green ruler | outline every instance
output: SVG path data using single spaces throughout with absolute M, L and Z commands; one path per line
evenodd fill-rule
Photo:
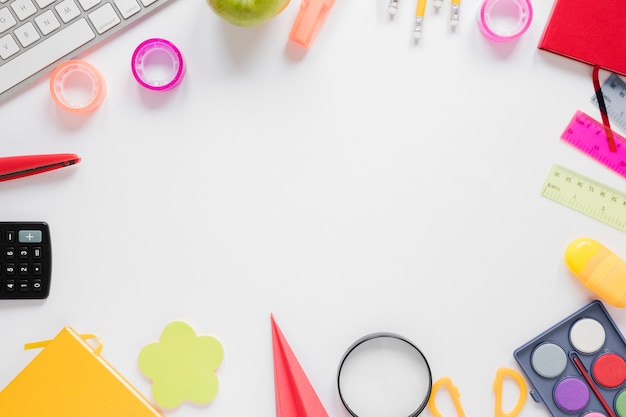
M 598 182 L 590 179 L 555 163 L 551 169 L 542 188 L 541 195 L 621 230 L 626 232 L 626 193 L 616 190 Z

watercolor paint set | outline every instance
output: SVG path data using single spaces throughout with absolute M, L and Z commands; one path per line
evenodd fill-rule
M 516 350 L 513 355 L 532 385 L 530 394 L 536 402 L 543 402 L 554 417 L 626 417 L 626 341 L 601 302 L 597 300 L 592 302 Z

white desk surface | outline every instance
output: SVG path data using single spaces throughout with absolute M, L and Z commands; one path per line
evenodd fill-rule
M 272 312 L 331 417 L 349 416 L 338 398 L 335 380 L 339 360 L 350 343 L 370 332 L 387 331 L 402 334 L 416 343 L 429 359 L 434 379 L 448 374 L 459 388 L 467 416 L 491 416 L 494 406 L 492 384 L 498 367 L 518 368 L 512 351 L 593 299 L 566 269 L 562 255 L 567 243 L 580 236 L 592 236 L 625 257 L 624 233 L 539 195 L 551 164 L 558 163 L 624 191 L 625 180 L 558 139 L 576 109 L 600 117 L 590 100 L 594 90 L 589 66 L 538 50 L 537 46 L 553 2 L 535 0 L 532 26 L 518 41 L 499 45 L 484 39 L 475 22 L 480 0 L 463 1 L 460 27 L 450 31 L 448 1 L 438 15 L 428 4 L 423 39 L 417 46 L 411 38 L 414 3 L 402 0 L 395 20 L 388 19 L 386 0 L 338 0 L 307 53 L 287 45 L 287 36 L 300 6 L 295 0 L 276 18 L 256 28 L 237 28 L 220 20 L 203 0 L 175 0 L 169 6 L 80 58 L 94 64 L 106 78 L 109 90 L 102 106 L 90 115 L 67 114 L 54 105 L 45 78 L 0 107 L 0 140 L 3 156 L 74 151 L 84 159 L 78 166 L 0 184 L 1 220 L 43 220 L 50 224 L 53 243 L 53 279 L 50 297 L 43 301 L 0 301 L 0 386 L 5 386 L 37 353 L 23 350 L 23 343 L 51 338 L 66 324 L 81 332 L 98 334 L 104 342 L 103 356 L 150 399 L 150 381 L 138 370 L 137 357 L 143 345 L 156 341 L 167 322 L 184 319 L 200 333 L 216 336 L 225 347 L 225 360 L 218 370 L 221 387 L 215 400 L 207 406 L 184 405 L 163 414 L 176 417 L 275 415 L 270 318 Z M 182 84 L 169 92 L 154 93 L 139 86 L 130 73 L 130 55 L 140 42 L 151 37 L 167 38 L 180 48 L 188 68 Z M 520 416 L 548 416 L 547 409 L 529 399 Z M 626 312 L 608 307 L 617 324 L 626 330 Z

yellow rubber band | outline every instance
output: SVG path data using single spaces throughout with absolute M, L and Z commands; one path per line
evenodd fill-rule
M 460 393 L 457 387 L 453 383 L 450 377 L 446 376 L 440 378 L 433 384 L 432 393 L 430 399 L 428 403 L 428 407 L 432 414 L 436 417 L 443 417 L 442 415 L 436 406 L 435 401 L 435 397 L 440 388 L 446 388 L 448 391 L 452 400 L 457 413 L 457 417 L 465 417 L 465 413 L 460 401 Z
M 496 374 L 496 378 L 494 382 L 494 391 L 496 395 L 495 410 L 495 417 L 514 417 L 520 412 L 526 400 L 527 394 L 527 389 L 526 384 L 522 376 L 511 368 L 499 368 Z M 517 403 L 510 412 L 504 412 L 502 409 L 502 395 L 504 378 L 508 376 L 513 379 L 513 380 L 517 385 L 520 391 Z

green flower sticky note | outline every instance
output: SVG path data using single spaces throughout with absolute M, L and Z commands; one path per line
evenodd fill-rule
M 152 392 L 155 402 L 163 408 L 173 408 L 178 406 L 186 400 L 199 404 L 206 404 L 212 401 L 217 393 L 219 384 L 216 371 L 223 359 L 224 353 L 222 345 L 216 338 L 209 336 L 198 336 L 186 322 L 176 321 L 168 324 L 164 329 L 161 335 L 160 341 L 146 345 L 140 352 L 138 361 L 140 369 L 145 376 L 152 380 Z

